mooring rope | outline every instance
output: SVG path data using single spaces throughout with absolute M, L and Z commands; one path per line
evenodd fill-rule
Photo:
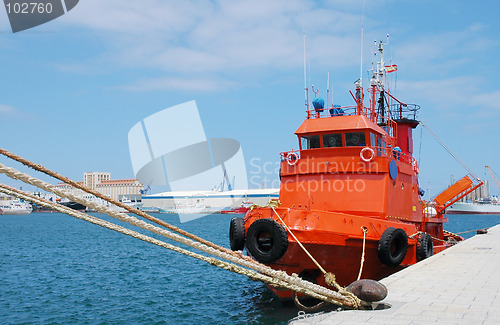
M 297 243 L 313 262 L 320 270 L 323 274 L 325 278 L 325 282 L 329 285 L 336 288 L 340 294 L 344 296 L 349 299 L 353 300 L 358 299 L 354 294 L 348 291 L 337 283 L 336 279 L 334 274 L 325 270 L 309 252 L 294 234 L 290 228 L 286 224 L 279 214 L 277 212 L 274 205 L 270 205 L 271 209 L 273 210 L 275 214 L 287 230 Z
M 290 283 L 274 277 L 265 275 L 258 272 L 241 267 L 240 266 L 192 252 L 173 245 L 106 221 L 69 208 L 56 203 L 42 199 L 0 183 L 0 191 L 8 195 L 17 197 L 21 199 L 35 203 L 41 206 L 49 208 L 61 213 L 67 214 L 74 217 L 100 226 L 132 237 L 185 255 L 205 262 L 223 269 L 247 276 L 253 280 L 261 281 L 267 284 L 311 296 L 311 297 L 335 304 L 345 304 L 343 300 L 336 299 L 328 295 L 324 295 L 303 287 L 294 283 Z
M 278 218 L 290 234 L 301 248 L 306 254 L 320 270 L 323 274 L 326 274 L 327 272 L 317 261 L 309 252 L 297 238 L 292 231 L 283 220 L 280 215 L 276 211 L 274 206 L 270 206 L 273 211 Z
M 150 221 L 162 226 L 175 232 L 211 247 L 230 254 L 237 255 L 237 253 L 192 234 L 155 217 L 121 202 L 113 199 L 97 191 L 88 188 L 79 183 L 72 180 L 39 164 L 34 163 L 29 160 L 8 151 L 4 149 L 0 148 L 0 154 L 23 164 L 33 169 L 55 178 L 63 182 L 106 201 L 124 209 L 129 212 L 140 216 Z
M 368 229 L 365 226 L 361 227 L 361 228 L 363 232 L 363 238 L 362 253 L 360 265 L 360 269 L 358 275 L 357 280 L 360 280 L 362 273 L 363 268 L 365 259 L 365 255 L 366 239 L 366 234 L 368 233 Z
M 434 137 L 449 154 L 467 170 L 473 178 L 474 177 L 477 181 L 481 181 L 475 174 L 458 156 L 431 130 L 421 121 L 419 121 L 422 126 Z
M 346 297 L 339 293 L 304 280 L 296 276 L 290 276 L 283 271 L 274 270 L 269 267 L 259 263 L 255 263 L 247 258 L 243 258 L 234 254 L 229 254 L 214 248 L 184 237 L 161 228 L 154 226 L 136 218 L 98 204 L 80 197 L 74 195 L 26 174 L 20 172 L 13 168 L 0 164 L 0 173 L 3 173 L 12 178 L 17 179 L 32 185 L 79 203 L 85 204 L 99 212 L 105 213 L 120 220 L 152 232 L 215 256 L 246 267 L 281 281 L 289 283 L 298 287 L 302 287 L 303 291 L 295 291 L 303 293 L 304 290 L 308 290 L 329 299 L 319 299 L 354 308 L 359 308 L 361 301 L 356 297 Z M 275 283 L 274 285 L 281 286 Z
M 431 235 L 427 233 L 433 240 L 439 241 L 446 244 L 454 245 L 458 243 L 460 242 L 458 240 L 452 239 L 445 240 L 432 236 Z M 427 232 L 418 231 L 407 237 L 409 238 L 413 238 L 421 234 L 425 234 Z M 459 235 L 448 231 L 444 230 L 443 231 L 443 232 L 448 233 L 452 235 Z
M 489 228 L 480 228 L 482 229 L 478 229 L 466 231 L 455 233 L 451 233 L 454 235 L 459 235 L 472 232 L 475 232 L 487 230 Z

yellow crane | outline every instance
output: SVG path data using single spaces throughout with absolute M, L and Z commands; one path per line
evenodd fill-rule
M 489 166 L 485 166 L 485 167 L 488 171 L 495 183 L 498 189 L 500 190 L 500 183 L 495 176 L 494 172 L 493 171 Z

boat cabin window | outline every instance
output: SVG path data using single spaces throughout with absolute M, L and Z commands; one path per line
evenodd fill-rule
M 312 135 L 310 136 L 302 136 L 301 139 L 301 145 L 302 149 L 309 149 L 320 148 L 320 140 L 319 135 Z
M 370 133 L 370 146 L 374 146 L 378 145 L 376 143 L 376 138 L 377 138 L 376 134 L 372 133 Z
M 386 143 L 385 142 L 381 137 L 377 137 L 377 141 L 378 153 L 379 156 L 385 156 L 385 152 L 384 148 L 386 147 Z
M 351 133 L 347 133 L 345 134 L 346 146 L 364 146 L 366 145 L 365 134 L 364 132 L 355 132 Z
M 338 133 L 336 134 L 327 134 L 323 135 L 323 146 L 324 148 L 333 147 L 342 147 L 342 134 Z

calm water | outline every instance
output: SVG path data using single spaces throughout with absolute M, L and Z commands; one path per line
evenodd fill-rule
M 0 324 L 250 324 L 274 324 L 285 323 L 298 314 L 293 304 L 284 304 L 272 296 L 262 284 L 184 256 L 121 234 L 58 213 L 34 213 L 27 216 L 0 216 Z M 213 215 L 182 224 L 175 215 L 159 214 L 155 216 L 228 248 L 228 225 L 232 215 Z M 500 215 L 478 216 L 452 215 L 445 229 L 458 232 L 492 226 L 500 223 Z M 113 220 L 107 216 L 98 215 L 104 219 Z M 463 235 L 471 237 L 474 233 Z

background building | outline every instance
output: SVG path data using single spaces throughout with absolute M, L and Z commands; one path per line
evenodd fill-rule
M 84 172 L 84 181 L 78 183 L 88 188 L 96 191 L 113 199 L 122 201 L 125 198 L 134 201 L 141 201 L 141 193 L 144 189 L 144 185 L 135 179 L 111 180 L 111 176 L 109 172 Z M 68 191 L 69 191 L 73 194 L 89 199 L 95 199 L 94 196 L 72 186 L 64 183 L 60 183 L 55 186 Z
M 112 179 L 109 172 L 85 172 L 84 174 L 84 178 L 83 185 L 88 188 L 91 189 L 96 189 L 96 186 L 102 182 L 103 181 Z
M 144 189 L 144 185 L 135 179 L 124 179 L 122 180 L 104 180 L 99 183 L 95 185 L 95 190 L 109 197 L 119 200 L 125 198 L 129 199 L 133 201 L 141 201 L 141 193 Z

